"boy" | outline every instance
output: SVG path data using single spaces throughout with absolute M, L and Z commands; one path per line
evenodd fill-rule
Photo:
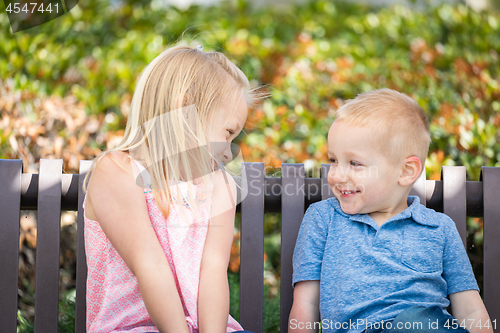
M 320 327 L 323 333 L 336 332 L 364 332 L 368 333 L 391 332 L 493 332 L 488 314 L 480 297 L 470 263 L 454 223 L 449 217 L 420 205 L 418 197 L 408 196 L 412 186 L 423 170 L 430 141 L 429 127 L 427 117 L 417 103 L 408 96 L 389 89 L 381 89 L 362 94 L 339 108 L 328 135 L 328 153 L 331 164 L 327 179 L 335 197 L 311 205 L 307 210 L 300 229 L 293 257 L 294 300 L 289 322 L 289 332 L 317 332 Z M 453 318 L 446 310 L 451 301 Z

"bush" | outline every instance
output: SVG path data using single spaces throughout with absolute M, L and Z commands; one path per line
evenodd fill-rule
M 419 102 L 431 118 L 432 142 L 427 167 L 428 178 L 437 179 L 442 165 L 465 165 L 469 179 L 477 179 L 481 165 L 499 165 L 500 85 L 499 81 L 500 15 L 495 12 L 478 13 L 463 5 L 453 6 L 446 4 L 417 11 L 407 7 L 371 8 L 360 5 L 319 0 L 285 10 L 269 8 L 252 10 L 247 2 L 227 3 L 208 8 L 193 6 L 186 10 L 157 6 L 158 2 L 129 4 L 114 7 L 105 1 L 84 1 L 62 18 L 17 34 L 11 34 L 6 14 L 0 15 L 0 68 L 2 85 L 19 95 L 12 103 L 1 105 L 2 114 L 10 114 L 17 105 L 33 123 L 37 116 L 29 113 L 42 101 L 52 98 L 76 98 L 76 105 L 65 108 L 83 108 L 88 116 L 102 128 L 101 135 L 91 132 L 72 133 L 62 127 L 46 145 L 53 144 L 58 137 L 74 136 L 78 146 L 105 149 L 108 141 L 121 134 L 137 77 L 145 66 L 168 45 L 182 38 L 185 43 L 204 45 L 206 50 L 221 50 L 237 63 L 256 83 L 265 84 L 273 96 L 251 112 L 244 132 L 239 139 L 244 158 L 249 161 L 264 161 L 268 167 L 279 167 L 282 162 L 297 162 L 326 161 L 326 134 L 334 112 L 345 100 L 370 89 L 389 87 L 407 93 Z M 4 120 L 1 129 L 0 157 L 23 157 L 19 150 L 12 152 L 11 135 L 19 140 L 26 135 L 15 130 L 13 124 Z M 39 136 L 45 137 L 48 133 L 31 133 L 32 142 Z M 26 164 L 35 163 L 40 156 L 36 156 Z
M 478 180 L 481 166 L 500 166 L 500 14 L 496 12 L 476 12 L 461 4 L 430 7 L 425 0 L 416 1 L 415 8 L 401 6 L 373 8 L 364 5 L 318 0 L 285 9 L 265 8 L 253 10 L 247 1 L 226 2 L 209 8 L 192 6 L 186 10 L 160 6 L 160 1 L 113 4 L 108 1 L 84 0 L 67 15 L 28 31 L 12 34 L 4 10 L 0 15 L 0 158 L 23 158 L 25 169 L 36 173 L 39 158 L 63 158 L 65 172 L 76 173 L 79 159 L 92 159 L 100 150 L 110 148 L 122 134 L 135 85 L 142 69 L 167 46 L 179 40 L 194 46 L 202 44 L 206 50 L 222 51 L 241 67 L 255 85 L 263 84 L 272 96 L 251 111 L 244 131 L 237 139 L 245 161 L 263 161 L 271 174 L 277 175 L 282 162 L 305 163 L 307 174 L 317 176 L 319 164 L 326 161 L 326 135 L 336 109 L 349 99 L 364 91 L 387 87 L 406 93 L 418 101 L 430 118 L 432 142 L 426 165 L 427 179 L 439 179 L 442 165 L 465 165 L 468 180 Z M 279 259 L 275 245 L 279 235 L 279 219 L 266 216 L 266 271 L 279 278 Z M 468 224 L 476 248 L 482 244 L 482 225 L 480 220 L 470 218 Z M 235 301 L 232 297 L 231 312 L 236 315 Z M 232 289 L 238 283 L 232 276 Z

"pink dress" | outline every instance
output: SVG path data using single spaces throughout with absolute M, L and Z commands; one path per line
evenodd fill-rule
M 147 311 L 140 293 L 137 281 L 102 230 L 98 222 L 84 217 L 85 225 L 85 247 L 88 268 L 87 287 L 87 332 L 91 333 L 126 332 L 158 332 Z M 134 160 L 142 174 L 144 183 L 150 187 L 143 189 L 151 222 L 172 270 L 183 307 L 187 323 L 191 333 L 198 333 L 198 318 L 197 305 L 200 267 L 203 251 L 208 229 L 209 213 L 211 202 L 210 198 L 203 197 L 202 184 L 195 186 L 199 205 L 200 219 L 196 220 L 194 215 L 185 202 L 180 203 L 174 198 L 171 203 L 169 215 L 166 220 L 155 201 L 147 172 L 142 172 L 145 168 L 138 162 Z M 227 333 L 243 329 L 236 320 L 229 315 L 228 320 Z M 183 196 L 188 197 L 188 183 L 180 183 L 179 188 Z

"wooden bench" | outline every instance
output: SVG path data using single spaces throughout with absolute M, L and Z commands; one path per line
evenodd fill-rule
M 58 313 L 60 213 L 65 210 L 78 210 L 76 301 L 76 333 L 85 332 L 85 299 L 86 265 L 83 240 L 82 181 L 90 166 L 91 161 L 81 161 L 79 174 L 62 174 L 62 160 L 40 160 L 39 174 L 23 174 L 21 160 L 0 160 L 0 332 L 16 332 L 18 292 L 19 222 L 21 210 L 38 210 L 38 226 L 36 263 L 35 329 L 37 333 L 57 333 Z M 303 164 L 282 164 L 282 177 L 264 177 L 264 163 L 245 163 L 245 170 L 250 191 L 238 208 L 241 212 L 240 322 L 245 329 L 262 333 L 263 317 L 263 297 L 264 213 L 281 212 L 282 222 L 281 260 L 280 321 L 281 332 L 287 332 L 287 321 L 292 302 L 291 276 L 292 272 L 291 260 L 295 242 L 304 211 L 312 203 L 332 196 L 326 180 L 329 165 L 322 165 L 320 178 L 305 178 Z M 466 242 L 466 216 L 484 217 L 484 280 L 483 287 L 484 301 L 492 320 L 500 319 L 500 289 L 497 284 L 500 274 L 500 168 L 482 167 L 480 181 L 466 181 L 465 167 L 442 167 L 442 181 L 425 180 L 422 176 L 413 187 L 412 194 L 417 195 L 429 207 L 448 214 L 456 223 L 462 239 Z

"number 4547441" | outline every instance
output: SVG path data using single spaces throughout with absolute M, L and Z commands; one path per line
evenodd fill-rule
M 42 13 L 47 12 L 52 13 L 52 11 L 59 12 L 59 4 L 57 3 L 54 4 L 54 8 L 52 8 L 52 4 L 48 3 L 44 9 L 44 3 L 24 3 L 24 5 L 21 3 L 9 3 L 8 7 L 6 9 L 7 12 L 12 13 L 16 13 L 16 14 L 21 12 L 28 13 Z
M 459 324 L 457 319 L 453 319 L 451 320 L 446 320 L 444 327 L 450 329 L 455 329 L 459 327 L 470 329 L 473 327 L 480 328 L 491 328 L 496 329 L 496 319 L 491 321 L 489 319 L 483 322 L 480 320 L 470 319 L 466 320 L 462 320 Z

